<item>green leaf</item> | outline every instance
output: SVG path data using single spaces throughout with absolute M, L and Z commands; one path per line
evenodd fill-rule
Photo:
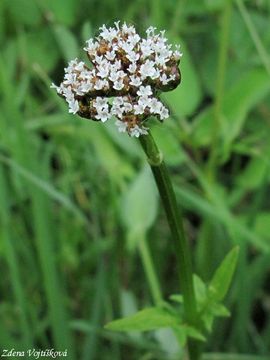
M 173 91 L 167 92 L 169 93 L 164 93 L 162 97 L 169 106 L 172 112 L 172 114 L 178 117 L 192 114 L 199 104 L 201 100 L 202 96 L 202 92 L 196 71 L 191 58 L 189 52 L 187 48 L 181 39 L 169 35 L 169 40 L 176 44 L 181 44 L 181 50 L 183 53 L 183 58 L 181 59 L 180 70 L 181 68 L 182 79 L 181 84 Z
M 191 326 L 184 324 L 182 325 L 178 325 L 173 327 L 174 332 L 177 337 L 179 342 L 182 347 L 185 346 L 188 337 L 190 337 L 200 341 L 206 341 L 206 339 L 202 333 L 195 328 Z
M 230 315 L 230 311 L 223 305 L 218 303 L 215 303 L 211 304 L 211 310 L 214 316 L 219 317 L 229 317 Z
M 76 38 L 75 37 L 71 31 L 70 31 L 65 27 L 61 25 L 55 25 L 53 28 L 56 39 L 56 40 L 63 55 L 66 61 L 70 61 L 72 59 L 77 57 L 79 53 L 79 50 Z
M 51 32 L 48 28 L 44 28 L 34 32 L 25 34 L 25 38 L 24 41 L 26 45 L 26 49 L 25 49 L 28 62 L 31 66 L 34 62 L 35 63 L 39 64 L 44 70 L 49 71 L 54 67 L 58 59 L 59 52 L 56 46 L 55 47 L 55 42 Z
M 269 241 L 270 237 L 270 213 L 268 212 L 258 212 L 260 213 L 256 214 L 255 226 L 255 230 L 259 235 L 263 237 Z
M 224 141 L 227 144 L 233 141 L 239 134 L 244 124 L 244 121 L 248 112 L 261 101 L 270 90 L 270 85 L 268 73 L 263 69 L 256 69 L 244 74 L 226 94 L 223 100 L 221 130 Z M 192 141 L 197 145 L 201 145 L 205 146 L 210 144 L 212 136 L 212 133 L 209 129 L 213 128 L 214 120 L 215 122 L 214 115 L 213 106 L 210 106 L 198 116 L 195 122 L 194 131 L 192 135 Z
M 153 308 L 148 308 L 140 311 L 133 315 L 125 318 L 113 321 L 104 326 L 106 329 L 114 331 L 148 331 L 160 328 L 169 327 L 173 327 L 171 326 L 177 325 L 178 320 L 173 316 L 168 313 L 168 312 L 161 308 L 155 307 L 151 307 Z
M 266 175 L 269 170 L 269 165 L 265 158 L 258 157 L 253 157 L 249 162 L 247 166 L 242 170 L 237 178 L 237 182 L 239 186 L 245 189 L 255 189 L 261 186 L 262 183 L 265 178 Z
M 235 246 L 229 253 L 222 262 L 218 269 L 216 271 L 210 283 L 209 288 L 212 294 L 213 299 L 217 301 L 222 301 L 226 294 L 228 290 L 235 270 L 237 262 L 239 250 L 239 246 Z
M 225 7 L 226 0 L 205 0 L 204 3 L 205 1 L 206 8 L 210 11 L 215 11 L 223 9 L 224 5 Z
M 93 29 L 90 21 L 86 21 L 83 25 L 81 31 L 81 37 L 83 41 L 87 41 L 89 38 L 93 37 Z
M 202 360 L 269 360 L 269 357 L 265 356 L 250 355 L 242 354 L 235 354 L 231 353 L 227 354 L 223 353 L 210 353 L 208 354 L 204 354 L 202 358 Z
M 7 8 L 10 13 L 12 17 L 12 23 L 17 25 L 18 26 L 23 25 L 32 26 L 36 26 L 40 23 L 42 19 L 42 15 L 40 10 L 35 0 L 12 0 L 12 4 L 8 2 L 7 3 Z
M 123 199 L 122 216 L 124 223 L 129 230 L 130 246 L 132 249 L 136 244 L 136 239 L 139 241 L 142 234 L 151 227 L 155 220 L 158 207 L 156 187 L 149 166 L 143 168 L 126 192 Z
M 168 298 L 171 298 L 169 299 L 175 302 L 180 303 L 182 304 L 183 302 L 183 296 L 179 294 L 174 294 L 172 295 Z
M 188 336 L 195 339 L 202 341 L 206 341 L 206 339 L 204 335 L 199 331 L 195 328 L 190 326 L 185 326 L 187 333 Z
M 74 0 L 46 0 L 46 5 L 45 3 L 44 7 L 46 6 L 47 11 L 49 10 L 53 14 L 55 22 L 61 23 L 65 25 L 73 25 L 76 20 L 77 16 L 77 11 L 79 7 L 79 2 L 78 2 Z
M 210 332 L 211 332 L 213 324 L 214 318 L 213 314 L 212 313 L 208 311 L 207 313 L 207 311 L 202 314 L 202 320 L 204 324 L 207 331 Z
M 193 276 L 193 280 L 195 293 L 196 299 L 198 306 L 198 310 L 200 310 L 200 308 L 205 301 L 207 296 L 207 288 L 205 284 L 202 280 L 198 275 L 194 274 Z
M 151 131 L 153 136 L 156 140 L 158 147 L 164 155 L 165 160 L 166 158 L 166 164 L 174 166 L 179 165 L 184 162 L 186 158 L 180 144 L 178 136 L 176 131 L 172 127 L 172 122 L 166 122 L 163 124 L 158 123 L 158 125 L 152 127 Z

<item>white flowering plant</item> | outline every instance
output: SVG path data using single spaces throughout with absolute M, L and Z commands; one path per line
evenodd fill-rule
M 157 32 L 155 27 L 149 27 L 146 31 L 146 37 L 142 38 L 136 31 L 133 25 L 129 26 L 125 23 L 120 27 L 120 22 L 116 22 L 113 27 L 107 28 L 104 24 L 100 29 L 99 35 L 94 39 L 88 40 L 85 50 L 90 61 L 89 66 L 82 61 L 76 59 L 71 61 L 65 71 L 64 80 L 59 86 L 53 85 L 59 95 L 65 99 L 69 106 L 69 112 L 88 119 L 105 122 L 114 117 L 119 132 L 126 132 L 130 136 L 139 138 L 141 144 L 152 170 L 167 217 L 172 235 L 182 294 L 173 295 L 169 298 L 179 306 L 174 306 L 169 302 L 163 300 L 158 284 L 157 277 L 153 264 L 148 256 L 147 276 L 155 303 L 155 307 L 145 309 L 130 317 L 113 321 L 106 325 L 107 329 L 115 331 L 147 331 L 165 327 L 171 327 L 182 348 L 188 342 L 189 360 L 199 360 L 201 356 L 201 346 L 197 342 L 206 340 L 206 333 L 211 330 L 214 318 L 218 316 L 228 316 L 229 312 L 221 303 L 228 290 L 235 269 L 238 253 L 237 247 L 230 252 L 217 270 L 208 286 L 197 276 L 193 274 L 191 256 L 183 225 L 183 219 L 178 207 L 168 171 L 164 162 L 163 157 L 146 125 L 147 119 L 151 116 L 155 116 L 161 121 L 169 117 L 169 111 L 158 97 L 163 92 L 173 90 L 180 84 L 181 76 L 179 65 L 182 54 L 177 46 L 173 49 L 166 38 L 164 31 Z
M 89 39 L 86 43 L 85 50 L 90 61 L 89 66 L 79 59 L 71 60 L 66 68 L 63 82 L 58 86 L 52 83 L 52 87 L 56 89 L 57 93 L 65 99 L 69 106 L 69 113 L 76 114 L 82 117 L 98 121 L 105 122 L 113 117 L 117 119 L 115 123 L 118 128 L 119 132 L 126 132 L 131 136 L 138 137 L 149 132 L 144 122 L 153 114 L 161 121 L 169 117 L 169 112 L 165 105 L 159 100 L 159 93 L 174 89 L 179 85 L 181 78 L 180 71 L 178 66 L 182 55 L 177 45 L 173 51 L 163 31 L 157 33 L 155 27 L 149 27 L 146 31 L 146 37 L 142 39 L 133 26 L 125 23 L 121 26 L 118 21 L 111 27 L 107 28 L 104 24 L 100 29 L 99 35 L 94 39 Z

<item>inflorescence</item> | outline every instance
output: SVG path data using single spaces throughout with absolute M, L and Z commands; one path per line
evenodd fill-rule
M 157 97 L 161 92 L 172 90 L 179 85 L 181 78 L 178 66 L 182 55 L 177 47 L 172 51 L 172 45 L 168 44 L 163 31 L 156 34 L 156 29 L 150 26 L 146 31 L 146 38 L 141 38 L 136 32 L 134 26 L 127 26 L 125 22 L 121 27 L 117 21 L 114 27 L 107 28 L 104 24 L 100 29 L 100 34 L 94 39 L 88 40 L 85 49 L 92 66 L 88 67 L 83 61 L 74 60 L 70 61 L 65 71 L 64 79 L 60 86 L 52 85 L 60 96 L 64 97 L 68 104 L 70 113 L 77 114 L 82 117 L 98 121 L 105 122 L 113 116 L 117 119 L 116 124 L 120 132 L 126 132 L 132 136 L 138 137 L 142 134 L 147 134 L 147 128 L 143 125 L 149 116 L 154 115 L 161 121 L 169 117 L 169 111 Z

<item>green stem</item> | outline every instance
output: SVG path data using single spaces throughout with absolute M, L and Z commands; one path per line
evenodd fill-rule
M 214 108 L 214 122 L 212 132 L 213 136 L 212 138 L 211 151 L 208 163 L 208 172 L 210 180 L 214 181 L 215 175 L 215 171 L 218 155 L 217 149 L 219 148 L 218 143 L 220 140 L 220 131 L 222 123 L 222 109 L 224 93 L 224 89 L 226 70 L 227 60 L 228 56 L 229 42 L 230 22 L 232 9 L 232 0 L 228 0 L 223 11 L 221 21 L 221 26 L 219 43 L 220 43 L 218 58 L 217 78 L 216 89 L 216 94 Z
M 160 286 L 153 262 L 149 248 L 144 233 L 139 243 L 139 250 L 143 265 L 146 275 L 150 289 L 153 300 L 156 305 L 159 305 L 162 301 L 162 296 Z
M 184 300 L 184 313 L 187 322 L 192 325 L 196 325 L 197 317 L 196 303 L 192 277 L 192 270 L 191 257 L 184 231 L 182 215 L 178 208 L 175 195 L 166 165 L 163 160 L 162 155 L 157 146 L 151 134 L 139 137 L 143 149 L 146 155 L 154 176 L 160 195 L 166 214 L 172 235 L 175 253 L 177 260 L 178 272 L 182 291 Z M 199 347 L 196 341 L 189 347 L 190 359 L 193 360 L 199 359 Z
M 242 0 L 236 0 L 236 3 L 240 13 L 247 27 L 258 53 L 265 68 L 269 75 L 270 75 L 270 60 L 269 55 L 264 46 L 262 41 L 261 40 L 256 28 L 253 23 L 246 7 Z

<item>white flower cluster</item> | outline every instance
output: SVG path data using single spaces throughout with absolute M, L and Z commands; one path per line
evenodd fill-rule
M 150 115 L 156 115 L 161 121 L 169 117 L 168 109 L 157 99 L 158 92 L 172 90 L 180 83 L 180 73 L 178 66 L 181 55 L 178 48 L 172 51 L 172 46 L 168 44 L 163 31 L 156 34 L 156 29 L 151 27 L 146 30 L 146 38 L 141 38 L 136 32 L 135 28 L 124 23 L 121 27 L 117 21 L 114 27 L 107 28 L 104 24 L 100 29 L 99 37 L 87 41 L 87 45 L 84 49 L 87 53 L 88 57 L 92 64 L 92 68 L 88 67 L 85 63 L 76 59 L 71 61 L 65 71 L 64 81 L 58 86 L 51 84 L 57 90 L 58 94 L 65 98 L 69 106 L 69 112 L 84 117 L 104 122 L 113 116 L 117 118 L 116 124 L 120 132 L 128 132 L 129 135 L 137 137 L 143 134 L 147 134 L 147 128 L 142 125 Z

